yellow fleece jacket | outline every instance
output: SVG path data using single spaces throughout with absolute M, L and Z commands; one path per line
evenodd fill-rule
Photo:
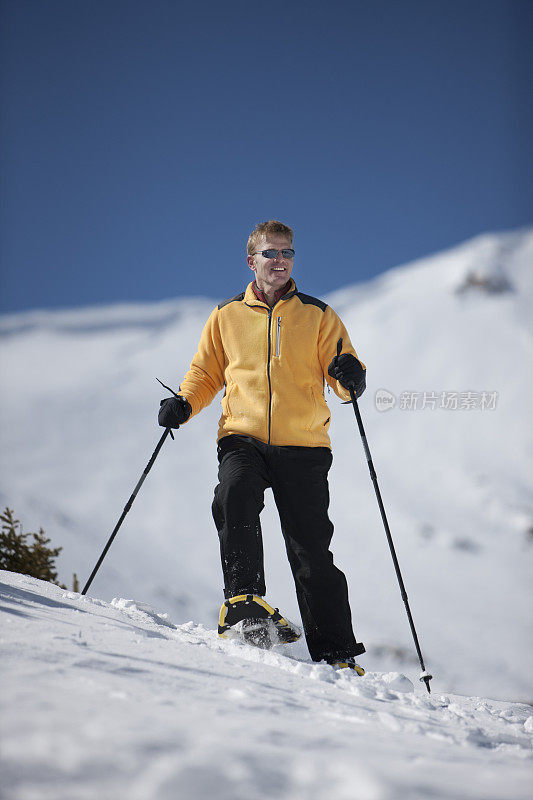
M 213 310 L 203 330 L 197 352 L 180 386 L 179 393 L 189 401 L 194 416 L 208 405 L 225 385 L 217 440 L 232 434 L 247 435 L 272 445 L 331 446 L 328 434 L 330 412 L 324 396 L 325 380 L 342 400 L 350 400 L 349 392 L 327 374 L 329 365 L 336 353 L 338 340 L 342 339 L 342 353 L 351 353 L 357 357 L 345 328 L 337 314 L 322 301 L 299 292 L 292 279 L 288 290 L 272 308 L 257 298 L 250 283 L 245 292 L 221 304 Z

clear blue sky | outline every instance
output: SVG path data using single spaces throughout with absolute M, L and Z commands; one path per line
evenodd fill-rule
M 442 249 L 483 231 L 518 227 L 533 222 L 533 175 L 532 0 L 385 0 L 234 2 L 159 0 L 4 0 L 1 4 L 1 127 L 2 151 L 0 198 L 1 312 L 202 294 L 221 299 L 241 291 L 250 276 L 243 257 L 246 238 L 256 222 L 275 217 L 294 227 L 297 256 L 293 273 L 301 290 L 316 295 L 370 277 L 394 265 Z

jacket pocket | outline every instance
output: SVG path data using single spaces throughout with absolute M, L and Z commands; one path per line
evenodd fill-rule
M 229 400 L 233 389 L 233 384 L 227 385 L 226 386 L 225 394 L 223 398 L 223 410 L 226 417 L 228 418 L 232 416 L 231 412 L 231 408 Z
M 280 357 L 281 332 L 281 328 L 282 318 L 277 316 L 276 331 L 276 338 L 275 353 L 275 357 Z
M 315 394 L 312 387 L 310 387 L 309 390 L 310 418 L 310 422 L 307 427 L 307 431 L 311 431 L 315 425 L 317 419 L 318 409 L 318 405 L 316 399 Z

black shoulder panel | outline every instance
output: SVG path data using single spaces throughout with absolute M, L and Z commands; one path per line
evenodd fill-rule
M 314 305 L 321 309 L 324 313 L 327 307 L 327 304 L 320 300 L 316 298 L 302 293 L 298 291 L 295 296 L 298 297 L 302 303 Z
M 218 310 L 219 310 L 230 303 L 237 301 L 241 301 L 244 299 L 245 293 L 243 292 L 238 295 L 234 297 L 224 301 L 218 305 Z

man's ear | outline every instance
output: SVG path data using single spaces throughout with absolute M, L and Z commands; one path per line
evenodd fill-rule
M 255 272 L 256 269 L 253 256 L 248 255 L 247 257 L 247 261 L 249 268 Z

